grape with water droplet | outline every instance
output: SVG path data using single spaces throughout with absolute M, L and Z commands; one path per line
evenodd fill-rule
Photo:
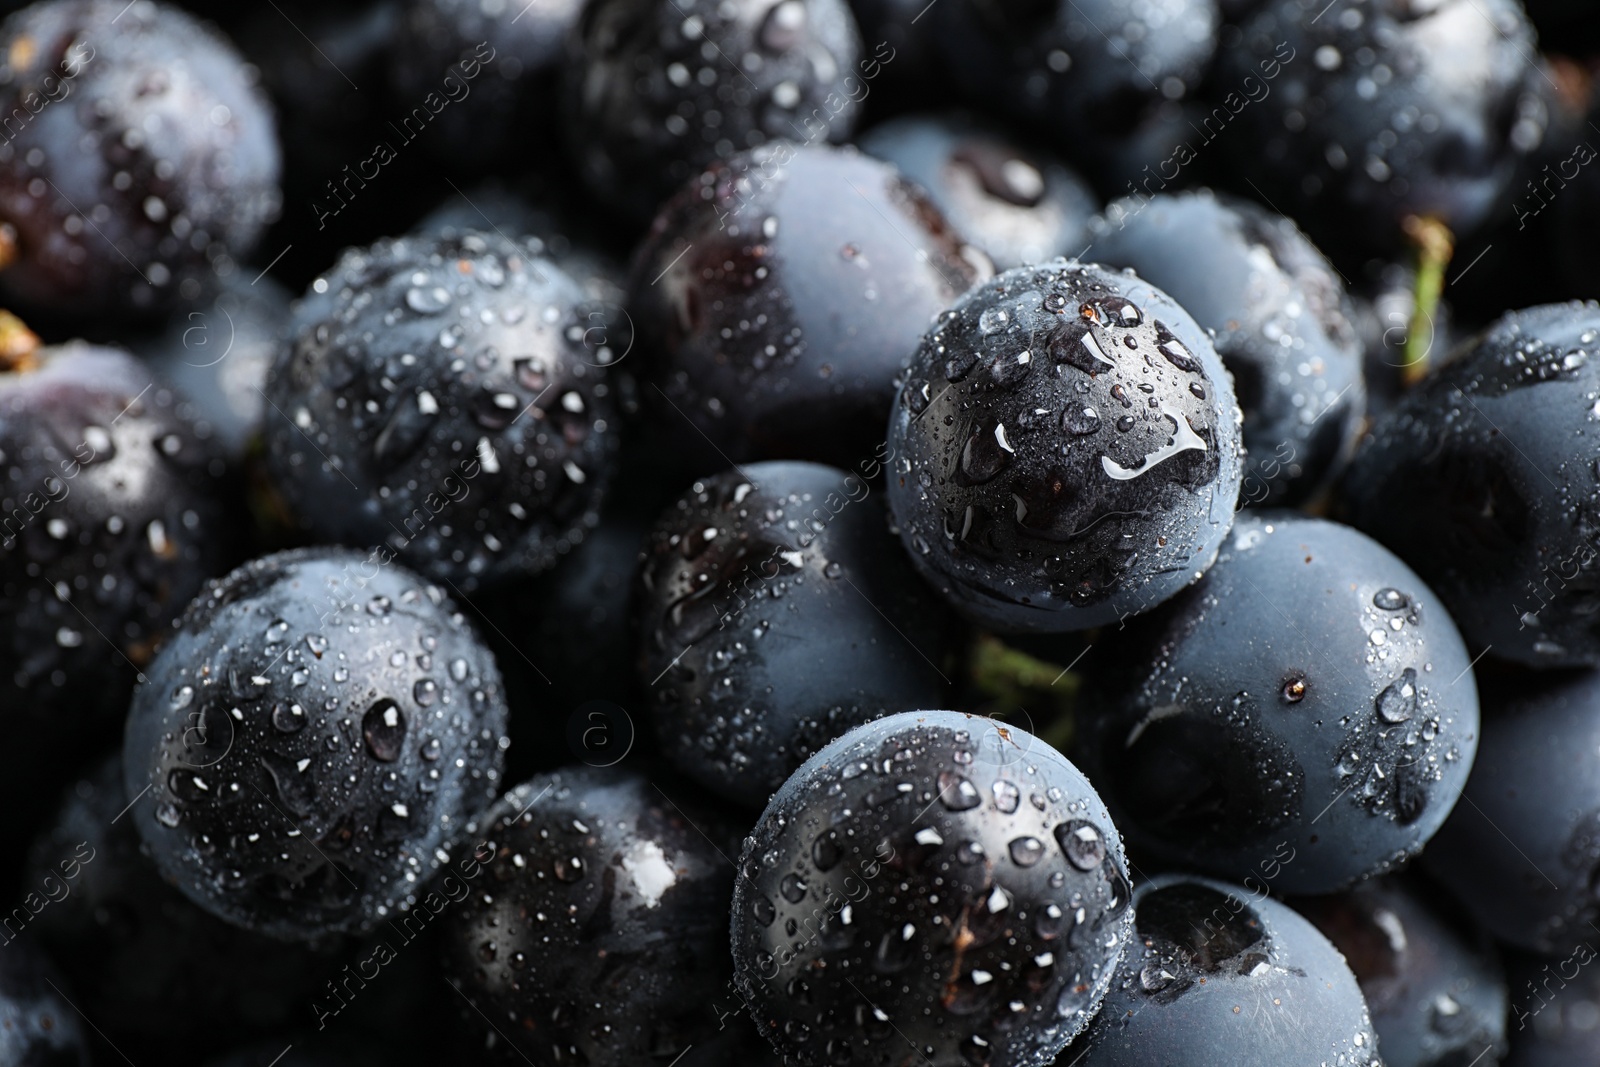
M 1170 1063 L 1193 1067 L 1279 1067 L 1306 1064 L 1382 1067 L 1377 1037 L 1358 982 L 1338 950 L 1310 923 L 1282 902 L 1225 883 L 1176 875 L 1160 875 L 1140 885 L 1134 895 L 1136 933 L 1122 959 L 1104 1006 L 1091 1028 L 1056 1061 L 1078 1067 L 1144 1067 Z
M 0 53 L 7 59 L 0 89 L 0 114 L 7 118 L 0 159 L 0 261 L 13 263 L 0 278 L 10 299 L 62 315 L 156 313 L 202 297 L 220 275 L 231 274 L 279 212 L 281 155 L 273 111 L 253 72 L 226 38 L 175 5 L 94 0 L 49 0 L 16 13 L 0 26 Z
M 1457 923 L 1455 914 L 1440 907 L 1431 885 L 1405 875 L 1368 880 L 1340 895 L 1289 900 L 1290 905 L 1315 924 L 1345 957 L 1367 1000 L 1385 1061 L 1391 1067 L 1447 1067 L 1450 1063 L 1499 1062 L 1507 1043 L 1509 997 L 1504 969 L 1488 935 Z
M 332 932 L 363 932 L 412 906 L 466 822 L 498 793 L 508 715 L 498 671 L 471 626 L 442 591 L 393 563 L 344 549 L 308 549 L 264 557 L 211 584 L 191 606 L 134 695 L 123 755 L 129 797 L 143 797 L 129 812 L 161 874 L 200 907 L 234 924 L 277 938 L 311 940 Z
M 62 782 L 89 755 L 115 743 L 136 677 L 166 634 L 172 619 L 210 576 L 222 572 L 242 554 L 240 529 L 230 511 L 230 478 L 220 447 L 191 405 L 125 351 L 76 342 L 0 357 L 0 705 L 9 761 L 0 803 L 14 814 L 0 831 L 20 836 L 13 847 L 21 850 Z
M 1274 892 L 1327 893 L 1415 856 L 1445 821 L 1464 786 L 1478 746 L 1479 702 L 1466 647 L 1435 596 L 1398 558 L 1352 528 L 1285 512 L 1241 513 L 1215 565 L 1191 588 L 1125 630 L 1104 635 L 1085 664 L 1084 705 L 1073 754 L 1101 788 L 1128 839 L 1164 862 L 1235 878 L 1261 877 L 1263 862 L 1276 857 L 1269 881 Z
M 883 462 L 883 428 L 905 360 L 931 319 L 992 268 L 921 191 L 892 167 L 846 147 L 779 142 L 716 162 L 663 206 L 635 258 L 629 307 L 641 337 L 651 338 L 659 353 L 646 409 L 658 433 L 704 465 L 687 475 L 746 460 L 804 459 L 852 468 Z
M 585 6 L 570 40 L 561 104 L 572 155 L 585 182 L 607 206 L 639 219 L 647 219 L 663 200 L 709 164 L 779 137 L 823 144 L 846 137 L 854 125 L 861 97 L 856 67 L 866 67 L 856 21 L 842 0 L 599 0 Z
M 641 686 L 647 688 L 656 731 L 666 755 L 679 769 L 724 797 L 758 809 L 806 758 L 849 728 L 885 714 L 942 703 L 951 690 L 952 653 L 963 628 L 913 573 L 887 524 L 883 502 L 860 477 L 817 464 L 768 462 L 702 479 L 661 516 L 645 544 L 635 597 Z
M 658 1058 L 664 1063 L 731 1030 L 710 1005 L 728 997 L 727 900 L 734 872 L 728 859 L 737 835 L 714 813 L 674 788 L 671 796 L 636 773 L 617 768 L 572 768 L 531 779 L 513 789 L 473 823 L 471 833 L 487 875 L 443 921 L 444 972 L 473 1006 L 461 1005 L 462 1015 L 474 1033 L 508 1035 L 512 1060 L 556 1064 L 643 1064 Z
M 1014 765 L 972 760 L 972 749 L 990 720 L 943 710 L 900 713 L 854 729 L 818 752 L 776 792 L 743 848 L 733 899 L 734 982 L 760 1030 L 791 1064 L 899 1063 L 909 1044 L 937 1064 L 982 1063 L 1045 1067 L 1093 1018 L 1131 933 L 1130 885 L 1120 838 L 1092 785 L 1059 752 L 1013 726 L 1006 736 L 1027 757 Z
M 1346 519 L 1400 555 L 1436 590 L 1470 642 L 1502 658 L 1534 667 L 1600 666 L 1600 629 L 1593 624 L 1600 602 L 1600 446 L 1600 304 L 1572 302 L 1510 312 L 1463 346 L 1455 357 L 1412 389 L 1372 427 L 1340 485 Z
M 1061 259 L 1012 270 L 971 290 L 927 330 L 914 357 L 889 423 L 889 502 L 915 566 L 973 620 L 1003 631 L 1085 630 L 1150 609 L 1195 580 L 1211 563 L 1232 520 L 1240 482 L 1240 417 L 1231 382 L 1205 331 L 1160 290 L 1130 274 Z
M 465 591 L 547 569 L 592 529 L 615 462 L 621 417 L 610 376 L 588 361 L 586 299 L 580 287 L 547 259 L 537 238 L 517 243 L 497 234 L 450 231 L 351 249 L 301 300 L 268 378 L 265 395 L 276 410 L 265 426 L 268 472 L 302 527 L 323 542 L 386 546 L 414 569 Z

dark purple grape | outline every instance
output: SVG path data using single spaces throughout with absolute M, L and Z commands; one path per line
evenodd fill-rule
M 279 211 L 281 162 L 272 110 L 248 66 L 225 38 L 176 7 L 147 2 L 128 4 L 117 0 L 47 0 L 10 17 L 0 28 L 0 115 L 8 116 L 0 159 L 0 239 L 14 264 L 0 279 L 13 299 L 61 313 L 149 311 L 198 298 L 216 275 L 228 275 Z
M 889 505 L 917 568 L 966 614 L 983 625 L 1013 631 L 1079 631 L 1148 610 L 1196 580 L 1210 565 L 1233 518 L 1240 482 L 1240 415 L 1228 375 L 1204 330 L 1165 293 L 1130 273 L 1060 259 L 1013 269 L 967 292 L 922 338 L 890 418 Z
M 734 984 L 763 1034 L 798 1067 L 917 1063 L 1045 1067 L 1094 1017 L 1132 933 L 1127 866 L 1116 829 L 1088 780 L 1048 745 L 1022 730 L 983 718 L 940 710 L 897 714 L 856 728 L 818 752 L 777 792 L 743 848 L 733 902 Z
M 880 446 L 898 375 L 933 317 L 989 272 L 989 262 L 949 226 L 932 202 L 893 168 L 850 149 L 780 142 L 713 165 L 664 207 L 635 259 L 629 307 L 641 339 L 655 349 L 654 381 L 645 394 L 666 439 L 707 454 L 706 468 L 757 459 L 806 459 L 854 468 Z
M 213 584 L 193 603 L 133 697 L 123 756 L 129 796 L 143 798 L 129 813 L 161 875 L 206 911 L 244 928 L 287 940 L 312 940 L 332 932 L 365 932 L 415 906 L 430 876 L 451 861 L 447 847 L 499 791 L 507 711 L 494 659 L 443 591 L 377 554 L 317 548 L 282 553 L 252 562 Z

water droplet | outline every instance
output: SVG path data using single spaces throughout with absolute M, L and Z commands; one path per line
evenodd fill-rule
M 992 789 L 996 809 L 1004 813 L 1014 813 L 1020 805 L 1021 793 L 1017 786 L 1009 781 L 1002 779 L 994 781 Z
M 1467 1020 L 1463 1017 L 1460 1003 L 1446 993 L 1441 993 L 1435 999 L 1430 1010 L 1430 1024 L 1433 1029 L 1442 1033 L 1453 1033 L 1462 1029 Z
M 939 773 L 938 782 L 941 801 L 947 809 L 954 811 L 964 811 L 977 807 L 981 802 L 981 795 L 968 779 L 961 775 L 948 771 Z
M 1383 690 L 1376 699 L 1376 707 L 1379 715 L 1386 723 L 1397 724 L 1407 721 L 1415 714 L 1418 706 L 1418 694 L 1416 686 L 1417 673 L 1413 668 L 1406 668 L 1401 677 Z
M 815 840 L 811 851 L 812 861 L 817 870 L 824 873 L 834 868 L 839 863 L 843 856 L 843 851 L 834 839 L 833 831 L 829 831 L 822 834 Z
M 1044 856 L 1044 845 L 1036 838 L 1029 836 L 1024 836 L 1011 841 L 1008 848 L 1012 861 L 1020 867 L 1030 867 L 1034 865 Z
M 788 52 L 801 44 L 805 37 L 808 20 L 807 8 L 801 0 L 784 0 L 769 11 L 758 34 L 762 49 L 775 53 Z
M 752 901 L 751 908 L 753 917 L 763 926 L 771 926 L 776 918 L 776 909 L 772 902 L 763 896 L 756 896 Z
M 413 697 L 418 706 L 423 707 L 431 706 L 436 700 L 438 693 L 438 684 L 429 678 L 418 679 L 413 688 Z
M 1300 677 L 1295 677 L 1286 682 L 1283 687 L 1283 698 L 1290 703 L 1299 703 L 1307 693 L 1307 685 L 1304 679 Z
M 442 286 L 419 286 L 408 288 L 405 299 L 407 306 L 414 311 L 424 314 L 435 314 L 445 309 L 451 302 L 451 294 Z
M 1141 969 L 1139 977 L 1141 988 L 1148 993 L 1158 992 L 1171 984 L 1177 977 L 1171 973 L 1159 962 L 1153 961 L 1148 963 Z
M 1063 428 L 1072 435 L 1083 436 L 1097 432 L 1102 427 L 1101 419 L 1094 407 L 1073 403 L 1068 405 L 1063 417 Z
M 276 729 L 284 733 L 296 733 L 307 724 L 308 719 L 302 706 L 296 703 L 286 705 L 281 704 L 274 706 L 271 716 L 271 722 Z
M 1201 364 L 1193 355 L 1171 332 L 1159 319 L 1155 324 L 1158 349 L 1166 359 L 1176 367 L 1188 373 L 1202 373 Z
M 981 485 L 990 481 L 1006 468 L 1014 451 L 1006 438 L 1003 425 L 997 422 L 976 425 L 962 451 L 960 459 L 960 475 L 965 485 Z
M 780 892 L 787 901 L 792 904 L 800 904 L 805 898 L 808 888 L 804 880 L 791 871 L 780 880 Z
M 1075 820 L 1058 826 L 1055 830 L 1055 835 L 1064 853 L 1073 866 L 1082 871 L 1092 871 L 1099 867 L 1106 857 L 1105 841 L 1096 827 L 1088 822 Z
M 1407 596 L 1394 588 L 1386 587 L 1376 592 L 1373 597 L 1373 605 L 1382 610 L 1399 610 L 1405 608 L 1409 602 Z
M 1003 308 L 997 307 L 990 307 L 981 313 L 978 324 L 980 331 L 986 335 L 992 335 L 1005 329 L 1011 324 L 1011 317 L 1009 312 Z
M 384 698 L 373 704 L 363 717 L 362 732 L 368 749 L 374 758 L 384 762 L 392 762 L 399 758 L 404 742 L 406 730 L 406 722 L 394 700 Z

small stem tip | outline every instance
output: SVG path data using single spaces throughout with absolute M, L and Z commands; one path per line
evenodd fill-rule
M 1417 249 L 1417 261 L 1413 311 L 1406 338 L 1403 369 L 1403 379 L 1408 386 L 1421 379 L 1427 370 L 1427 360 L 1433 346 L 1437 311 L 1445 282 L 1445 271 L 1454 252 L 1454 240 L 1451 231 L 1441 220 L 1431 217 L 1407 216 L 1402 227 Z

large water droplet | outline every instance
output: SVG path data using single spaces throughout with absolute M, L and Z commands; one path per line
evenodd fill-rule
M 1099 867 L 1106 857 L 1105 839 L 1094 825 L 1085 821 L 1075 820 L 1056 827 L 1054 832 L 1062 850 L 1074 867 L 1083 871 L 1092 871 Z
M 812 862 L 819 872 L 826 872 L 834 868 L 842 859 L 843 851 L 834 839 L 834 834 L 831 830 L 819 836 L 813 843 L 812 852 Z
M 284 733 L 296 733 L 307 724 L 308 718 L 302 706 L 296 703 L 274 705 L 271 715 L 271 722 L 276 729 Z
M 1411 668 L 1406 668 L 1401 677 L 1383 690 L 1376 699 L 1376 707 L 1379 715 L 1386 723 L 1397 724 L 1407 721 L 1415 714 L 1418 706 L 1418 694 L 1416 686 L 1417 672 Z
M 941 801 L 947 809 L 954 811 L 964 811 L 977 807 L 981 802 L 981 795 L 968 779 L 961 775 L 948 771 L 939 773 L 938 782 Z
M 1085 436 L 1096 432 L 1101 428 L 1102 422 L 1095 407 L 1070 402 L 1063 416 L 1063 428 L 1069 433 L 1079 436 Z
M 1029 836 L 1025 836 L 1013 840 L 1009 843 L 1008 850 L 1012 861 L 1020 867 L 1030 867 L 1038 863 L 1044 853 L 1044 845 L 1036 838 Z
M 1382 610 L 1400 610 L 1407 606 L 1409 602 L 1405 594 L 1394 588 L 1386 587 L 1376 592 L 1373 597 L 1373 605 Z
M 1006 309 L 998 307 L 991 307 L 984 310 L 979 317 L 979 330 L 985 335 L 992 335 L 1006 329 L 1011 324 L 1011 315 Z
M 408 288 L 405 299 L 408 307 L 417 312 L 424 314 L 435 314 L 448 307 L 452 299 L 448 290 L 441 286 L 419 286 Z
M 1178 340 L 1164 324 L 1157 320 L 1155 326 L 1157 337 L 1157 348 L 1168 361 L 1181 370 L 1190 373 L 1202 373 L 1202 366 L 1189 350 Z
M 406 722 L 395 701 L 385 698 L 373 704 L 363 717 L 362 732 L 368 750 L 374 758 L 384 762 L 392 762 L 398 759 L 403 747 L 406 733 Z
M 997 476 L 1009 463 L 1014 450 L 1005 434 L 1004 425 L 990 420 L 975 426 L 961 453 L 959 474 L 963 483 L 970 486 L 985 484 Z
M 808 21 L 808 12 L 802 0 L 784 0 L 769 11 L 762 24 L 759 34 L 759 41 L 764 50 L 775 53 L 787 52 L 801 44 L 805 38 Z

